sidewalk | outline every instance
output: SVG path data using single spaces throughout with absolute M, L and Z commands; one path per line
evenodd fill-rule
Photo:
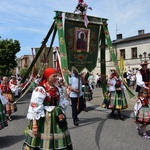
M 87 101 L 87 107 L 92 107 L 93 109 L 102 111 L 104 110 L 106 112 L 110 113 L 112 111 L 109 109 L 107 109 L 107 112 L 106 109 L 101 107 L 103 101 L 103 97 L 102 88 L 95 88 L 93 91 L 93 100 L 91 101 Z M 128 108 L 124 110 L 122 110 L 122 115 L 129 118 L 133 118 L 134 116 L 133 111 L 135 100 L 131 100 L 125 90 L 125 94 L 127 99 L 128 104 Z M 136 95 L 136 94 L 133 90 L 132 92 Z

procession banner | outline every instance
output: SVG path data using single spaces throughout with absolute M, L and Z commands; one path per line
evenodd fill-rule
M 74 67 L 80 72 L 86 68 L 90 73 L 96 66 L 98 53 L 100 36 L 100 26 L 102 19 L 100 18 L 89 16 L 87 16 L 89 21 L 89 23 L 87 27 L 85 28 L 84 24 L 84 20 L 83 16 L 79 14 L 69 13 L 65 13 L 65 26 L 64 24 L 65 30 L 65 37 L 66 45 L 68 60 L 68 67 L 70 71 L 72 67 Z
M 60 62 L 62 75 L 66 83 L 68 83 L 68 69 L 69 71 L 68 66 L 68 60 L 67 62 L 68 58 L 67 57 L 66 44 L 64 36 L 63 24 L 62 19 L 63 19 L 62 14 L 62 12 L 58 11 L 56 11 L 56 16 L 54 17 L 56 26 L 57 28 L 59 41 L 60 57 Z

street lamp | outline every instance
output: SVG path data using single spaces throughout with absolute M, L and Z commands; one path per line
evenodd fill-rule
M 139 55 L 140 61 L 142 61 L 142 54 Z
M 145 51 L 142 56 L 142 54 L 139 55 L 140 61 L 143 61 L 143 55 L 144 57 L 144 61 L 149 61 L 147 59 L 148 57 L 150 61 L 150 52 L 148 55 Z

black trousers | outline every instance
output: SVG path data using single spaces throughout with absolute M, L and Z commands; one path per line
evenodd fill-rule
M 78 98 L 71 98 L 72 110 L 72 117 L 74 121 L 77 121 L 78 120 L 78 116 L 84 108 L 84 100 L 82 95 L 79 99 L 79 108 L 77 111 L 77 104 Z
M 130 79 L 126 79 L 128 87 L 130 87 Z

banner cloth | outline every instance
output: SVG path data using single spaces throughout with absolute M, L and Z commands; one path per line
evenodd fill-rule
M 85 28 L 84 23 L 84 19 L 82 15 L 70 13 L 65 13 L 65 35 L 66 47 L 68 59 L 68 67 L 70 71 L 74 66 L 80 73 L 85 68 L 90 72 L 96 67 L 98 52 L 99 48 L 100 32 L 100 26 L 102 19 L 100 18 L 89 16 L 88 17 L 89 23 L 87 28 Z

